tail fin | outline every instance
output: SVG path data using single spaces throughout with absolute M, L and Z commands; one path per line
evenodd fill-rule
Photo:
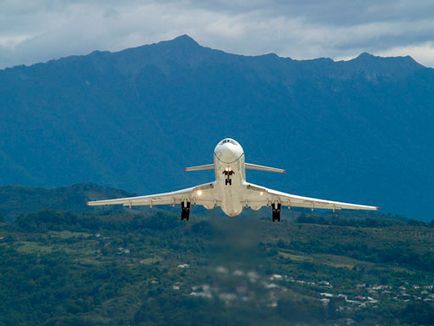
M 213 170 L 214 168 L 214 164 L 205 164 L 207 165 L 203 165 L 188 167 L 187 166 L 184 170 L 188 172 L 193 171 L 209 170 Z
M 245 163 L 245 165 L 246 169 L 257 170 L 271 172 L 282 173 L 286 173 L 286 170 L 278 168 L 264 166 L 262 165 L 253 164 L 249 163 Z

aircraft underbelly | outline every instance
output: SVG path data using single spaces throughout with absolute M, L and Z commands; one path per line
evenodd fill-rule
M 242 207 L 239 195 L 232 187 L 227 187 L 230 189 L 225 189 L 224 195 L 222 203 L 222 210 L 228 215 L 232 217 L 239 215 L 242 211 L 243 207 Z
M 221 203 L 221 208 L 225 214 L 231 217 L 234 217 L 240 214 L 243 210 L 242 199 L 244 188 L 244 156 L 242 156 L 230 163 L 224 163 L 215 158 L 216 174 L 216 186 L 218 189 L 219 196 Z

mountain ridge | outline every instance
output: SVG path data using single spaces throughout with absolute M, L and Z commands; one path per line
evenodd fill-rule
M 409 55 L 401 56 L 386 56 L 386 57 L 374 55 L 367 52 L 363 52 L 353 58 L 346 60 L 335 60 L 329 57 L 321 57 L 309 59 L 294 59 L 290 57 L 279 56 L 279 55 L 273 52 L 256 55 L 248 55 L 232 53 L 200 45 L 199 43 L 187 34 L 183 34 L 171 39 L 127 48 L 116 51 L 102 50 L 95 50 L 89 53 L 76 55 L 73 54 L 55 59 L 51 59 L 44 62 L 40 62 L 27 65 L 17 65 L 0 69 L 0 72 L 6 70 L 18 68 L 28 68 L 33 66 L 42 65 L 58 61 L 83 58 L 83 57 L 121 54 L 127 52 L 147 50 L 151 48 L 160 47 L 169 47 L 176 46 L 178 51 L 181 47 L 187 50 L 197 49 L 217 51 L 219 53 L 229 54 L 234 56 L 250 58 L 268 58 L 289 60 L 295 62 L 327 61 L 333 63 L 340 63 L 369 62 L 381 60 L 382 61 L 398 61 L 408 65 L 412 64 L 423 68 L 432 69 L 432 68 L 424 66 Z
M 379 205 L 386 210 L 414 217 L 431 219 L 434 214 L 430 204 L 434 191 L 432 166 L 434 162 L 432 129 L 434 117 L 434 70 L 420 65 L 408 58 L 386 59 L 364 54 L 355 59 L 345 62 L 322 59 L 299 61 L 274 55 L 242 56 L 203 47 L 186 35 L 176 39 L 116 52 L 94 52 L 85 56 L 74 56 L 30 66 L 20 66 L 0 71 L 0 184 L 16 183 L 41 186 L 58 186 L 85 181 L 90 181 L 142 193 L 150 193 L 185 187 L 212 179 L 212 173 L 184 174 L 182 167 L 189 165 L 209 163 L 215 143 L 227 136 L 235 137 L 244 147 L 249 162 L 286 167 L 289 174 L 279 177 L 251 172 L 248 176 L 249 180 L 289 192 L 329 199 Z

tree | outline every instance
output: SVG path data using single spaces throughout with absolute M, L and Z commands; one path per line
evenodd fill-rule
M 421 302 L 419 303 L 414 303 L 408 304 L 402 312 L 402 316 L 403 320 L 407 322 L 412 324 L 425 325 L 434 325 L 434 306 L 428 303 Z

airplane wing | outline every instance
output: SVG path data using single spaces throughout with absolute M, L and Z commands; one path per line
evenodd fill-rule
M 247 186 L 247 191 L 245 200 L 249 203 L 249 206 L 258 208 L 275 203 L 279 203 L 283 206 L 294 207 L 301 207 L 313 209 L 329 209 L 338 210 L 342 209 L 363 210 L 378 210 L 378 207 L 333 201 L 301 196 L 285 193 L 249 183 Z
M 86 203 L 90 206 L 105 206 L 109 205 L 138 206 L 170 205 L 180 204 L 183 202 L 189 202 L 194 205 L 195 204 L 213 208 L 216 204 L 214 193 L 214 183 L 209 183 L 172 192 L 150 195 L 103 200 L 93 201 Z

